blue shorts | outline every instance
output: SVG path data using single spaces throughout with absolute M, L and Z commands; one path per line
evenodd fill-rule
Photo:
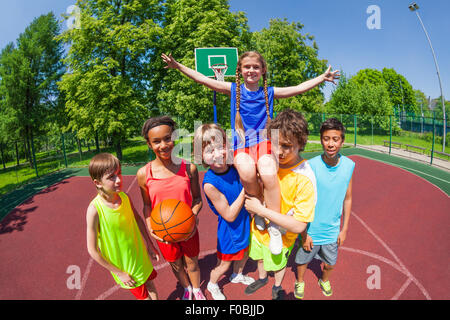
M 332 266 L 336 264 L 338 252 L 338 243 L 333 243 L 329 244 L 319 245 L 314 245 L 311 251 L 305 251 L 301 245 L 298 250 L 294 261 L 298 264 L 307 264 L 312 261 L 313 258 L 319 259 L 327 264 Z

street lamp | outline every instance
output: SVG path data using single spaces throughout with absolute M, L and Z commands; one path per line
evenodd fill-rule
M 433 56 L 435 65 L 437 72 L 440 88 L 442 106 L 443 114 L 443 141 L 442 152 L 445 152 L 446 129 L 446 120 L 445 105 L 445 101 L 442 89 L 442 84 L 441 82 L 439 69 L 434 50 L 432 46 L 430 38 L 427 32 L 418 12 L 419 6 L 414 2 L 409 5 L 409 9 L 413 12 L 415 12 L 424 31 L 430 46 Z

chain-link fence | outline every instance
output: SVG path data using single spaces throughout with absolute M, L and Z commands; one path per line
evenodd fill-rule
M 400 152 L 413 153 L 422 157 L 431 164 L 438 159 L 442 161 L 449 161 L 450 156 L 442 144 L 443 120 L 402 113 L 389 116 L 356 115 L 340 114 L 315 113 L 303 113 L 308 121 L 310 133 L 309 143 L 305 151 L 316 151 L 321 150 L 320 141 L 320 127 L 323 121 L 329 118 L 334 117 L 340 120 L 346 128 L 345 142 L 354 146 L 362 146 L 376 150 L 393 154 Z M 115 149 L 110 139 L 78 139 L 74 133 L 67 133 L 52 136 L 36 137 L 29 141 L 16 141 L 0 144 L 1 165 L 0 170 L 0 195 L 14 189 L 18 186 L 31 180 L 55 171 L 70 167 L 87 167 L 91 158 L 98 152 L 106 152 L 115 153 Z M 142 165 L 154 157 L 142 137 L 135 137 L 121 143 L 123 156 L 122 165 Z M 177 143 L 181 143 L 182 147 L 177 149 L 179 153 L 192 148 L 192 134 L 185 131 L 184 136 L 179 137 Z M 448 146 L 450 137 L 447 133 L 446 144 Z M 447 121 L 447 132 L 450 128 Z

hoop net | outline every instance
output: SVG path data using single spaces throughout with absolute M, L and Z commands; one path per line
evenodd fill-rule
M 213 69 L 215 76 L 216 80 L 220 81 L 224 81 L 225 74 L 228 68 L 228 66 L 224 63 L 218 63 L 213 65 L 209 68 Z

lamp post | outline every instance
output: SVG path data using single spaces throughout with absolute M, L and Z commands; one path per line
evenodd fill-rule
M 446 120 L 445 105 L 445 101 L 442 89 L 442 84 L 441 82 L 439 69 L 434 50 L 432 46 L 430 38 L 427 32 L 418 12 L 419 6 L 414 2 L 409 5 L 409 9 L 413 12 L 415 12 L 424 31 L 430 46 L 433 56 L 435 65 L 437 72 L 440 88 L 442 106 L 443 114 L 443 141 L 442 152 L 445 152 L 446 129 Z

